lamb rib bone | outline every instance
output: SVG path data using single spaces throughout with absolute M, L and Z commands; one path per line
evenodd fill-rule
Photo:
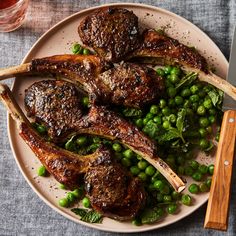
M 133 177 L 117 162 L 111 157 L 111 153 L 108 149 L 101 148 L 91 155 L 83 156 L 67 151 L 56 146 L 52 143 L 47 142 L 40 136 L 36 132 L 32 127 L 13 97 L 12 93 L 7 86 L 0 84 L 0 98 L 14 120 L 17 124 L 20 135 L 50 173 L 54 176 L 57 181 L 64 184 L 71 189 L 79 186 L 81 180 L 84 176 L 85 182 L 85 188 L 90 199 L 93 207 L 104 215 L 114 219 L 123 220 L 128 220 L 134 217 L 144 205 L 146 197 L 146 194 L 139 179 Z
M 80 94 L 74 84 L 65 81 L 57 80 L 45 80 L 36 82 L 27 89 L 25 95 L 25 106 L 28 116 L 33 117 L 36 121 L 42 123 L 47 127 L 49 135 L 54 142 L 61 142 L 64 138 L 66 133 L 81 133 L 101 136 L 112 140 L 116 140 L 122 143 L 144 158 L 164 175 L 176 191 L 182 191 L 185 186 L 183 182 L 170 168 L 165 162 L 158 157 L 155 142 L 149 138 L 135 126 L 112 111 L 103 106 L 97 106 L 93 105 L 88 111 L 87 114 L 81 115 L 81 114 L 85 113 L 80 111 Z
M 33 59 L 32 62 L 11 68 L 0 70 L 0 80 L 3 79 L 14 76 L 28 74 L 34 74 L 41 75 L 50 74 L 62 77 L 80 86 L 84 91 L 88 92 L 91 101 L 97 104 L 116 104 L 139 108 L 156 100 L 163 91 L 164 87 L 164 83 L 163 80 L 154 70 L 143 65 L 139 65 L 132 63 L 122 63 L 111 68 L 111 65 L 99 57 L 94 55 L 70 55 L 66 54 L 64 55 L 59 55 L 37 59 Z

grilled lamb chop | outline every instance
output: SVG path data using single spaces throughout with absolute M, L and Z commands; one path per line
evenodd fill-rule
M 236 101 L 236 88 L 230 84 L 225 80 L 214 74 L 209 70 L 208 65 L 206 60 L 200 53 L 195 50 L 188 47 L 182 44 L 178 41 L 164 34 L 159 32 L 152 29 L 144 30 L 142 37 L 142 42 L 140 47 L 131 53 L 128 57 L 135 61 L 137 59 L 141 62 L 151 63 L 156 65 L 159 64 L 163 65 L 168 64 L 178 64 L 182 66 L 185 71 L 192 72 L 197 72 L 199 80 L 209 83 L 220 89 L 230 96 Z
M 103 104 L 109 104 L 111 103 L 120 105 L 124 105 L 132 107 L 140 107 L 155 100 L 163 91 L 164 85 L 162 78 L 158 76 L 154 70 L 141 65 L 130 63 L 123 63 L 107 71 L 104 71 L 108 68 L 108 64 L 98 57 L 93 55 L 88 56 L 74 55 L 58 55 L 39 59 L 35 59 L 30 63 L 21 65 L 17 67 L 0 70 L 0 79 L 8 78 L 13 76 L 25 74 L 30 74 L 34 73 L 43 74 L 47 73 L 59 75 L 66 77 L 66 79 L 81 85 L 83 90 L 85 90 L 89 95 L 92 102 Z
M 184 188 L 184 184 L 180 178 L 171 170 L 169 166 L 156 155 L 156 147 L 154 142 L 147 137 L 134 126 L 113 112 L 108 110 L 104 107 L 100 106 L 92 106 L 87 114 L 81 116 L 80 105 L 78 101 L 78 113 L 75 113 L 76 108 L 72 105 L 71 101 L 76 101 L 78 98 L 78 94 L 73 92 L 76 85 L 63 81 L 48 80 L 50 81 L 40 81 L 33 84 L 26 90 L 25 101 L 26 109 L 29 115 L 35 117 L 36 121 L 44 123 L 48 129 L 49 134 L 54 141 L 60 141 L 61 138 L 65 136 L 63 132 L 71 131 L 78 133 L 92 134 L 101 136 L 113 140 L 118 140 L 138 154 L 142 155 L 145 159 L 159 170 L 167 179 L 177 191 L 182 191 Z M 59 113 L 61 114 L 55 114 L 55 111 Z
M 8 87 L 0 84 L 0 98 L 10 113 L 12 117 L 17 123 L 20 135 L 50 173 L 54 176 L 57 181 L 64 184 L 71 189 L 73 189 L 80 186 L 82 178 L 84 178 L 88 197 L 89 197 L 94 208 L 105 216 L 120 220 L 127 220 L 133 218 L 145 204 L 146 194 L 142 185 L 139 179 L 133 177 L 117 162 L 113 159 L 110 151 L 103 148 L 98 149 L 95 153 L 85 156 L 80 156 L 78 155 L 60 148 L 51 143 L 47 142 L 40 136 L 36 132 L 32 127 L 15 101 Z
M 78 31 L 81 39 L 84 44 L 92 48 L 103 58 L 107 61 L 118 62 L 124 59 L 125 55 L 136 48 L 138 44 L 139 40 L 139 36 L 138 17 L 131 11 L 125 9 L 108 7 L 105 7 L 94 12 L 83 20 L 78 27 Z

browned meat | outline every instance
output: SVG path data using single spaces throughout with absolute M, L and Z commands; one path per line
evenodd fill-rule
M 78 120 L 82 115 L 82 108 L 81 101 L 82 95 L 75 86 L 70 83 L 66 83 L 63 81 L 48 80 L 39 83 L 35 86 L 31 86 L 30 89 L 26 90 L 25 103 L 26 109 L 28 112 L 27 116 L 35 116 L 37 122 L 41 121 L 43 116 L 46 124 L 49 124 L 48 129 L 49 135 L 57 142 L 59 142 L 58 138 L 63 139 L 67 137 L 73 130 L 72 124 L 76 124 Z
M 114 104 L 122 104 L 126 106 L 133 107 L 141 107 L 155 100 L 162 94 L 164 90 L 164 86 L 163 79 L 157 75 L 157 74 L 154 70 L 147 67 L 131 63 L 124 63 L 120 65 L 100 74 L 97 80 L 97 84 L 101 83 L 100 80 L 106 87 L 100 92 L 104 95 L 105 90 L 108 95 L 110 92 L 110 96 L 106 97 L 107 101 L 103 102 L 100 98 L 101 103 L 106 103 L 109 101 Z
M 139 107 L 154 101 L 162 93 L 164 88 L 162 78 L 157 75 L 154 70 L 141 65 L 130 63 L 124 63 L 106 71 L 105 70 L 109 68 L 107 64 L 103 62 L 100 58 L 95 56 L 67 55 L 59 55 L 39 59 L 35 59 L 30 63 L 21 65 L 18 67 L 6 69 L 5 73 L 0 71 L 0 79 L 19 75 L 37 73 L 41 75 L 50 74 L 62 76 L 68 80 L 79 85 L 89 94 L 92 103 L 125 105 L 132 107 Z
M 143 38 L 141 46 L 130 55 L 131 58 L 136 57 L 142 57 L 155 58 L 154 63 L 158 62 L 164 64 L 168 63 L 171 64 L 178 64 L 186 66 L 186 65 L 192 68 L 198 69 L 206 73 L 208 72 L 208 66 L 205 58 L 202 56 L 195 50 L 180 43 L 178 40 L 171 38 L 164 34 L 159 32 L 152 29 L 143 31 L 142 39 Z
M 145 204 L 146 194 L 142 185 L 138 179 L 134 178 L 118 163 L 111 157 L 111 152 L 103 148 L 101 148 L 91 155 L 84 156 L 80 156 L 60 148 L 51 143 L 47 142 L 35 132 L 15 101 L 10 91 L 7 86 L 0 85 L 0 97 L 13 118 L 17 122 L 19 130 L 19 134 L 32 150 L 47 169 L 55 178 L 59 182 L 64 184 L 71 189 L 78 187 L 81 183 L 81 178 L 85 179 L 87 194 L 91 201 L 93 207 L 104 215 L 119 220 L 125 220 L 132 219 Z
M 34 115 L 36 119 L 44 123 L 49 129 L 49 134 L 56 134 L 51 138 L 56 141 L 61 139 L 65 135 L 60 131 L 64 130 L 59 126 L 63 123 L 68 125 L 67 130 L 72 130 L 77 133 L 81 133 L 98 135 L 113 140 L 118 140 L 142 156 L 153 165 L 168 179 L 175 189 L 182 191 L 184 184 L 180 178 L 170 169 L 168 165 L 161 160 L 156 154 L 156 147 L 154 142 L 141 132 L 134 126 L 113 112 L 108 110 L 104 107 L 95 106 L 91 107 L 87 115 L 81 117 L 81 113 L 74 113 L 74 108 L 70 110 L 70 106 L 66 103 L 77 99 L 72 97 L 77 96 L 76 92 L 74 95 L 70 94 L 67 100 L 63 100 L 63 106 L 57 110 L 62 115 L 55 115 L 53 109 L 47 109 L 53 104 L 58 102 L 51 99 L 59 100 L 56 92 L 60 90 L 55 88 L 62 85 L 60 84 L 69 82 L 55 81 L 47 81 L 46 83 L 51 83 L 55 89 L 54 96 L 52 96 L 43 90 L 41 84 L 45 83 L 44 81 L 33 83 L 26 92 L 26 108 L 29 114 Z M 71 119 L 74 123 L 67 122 L 67 116 L 64 116 L 67 112 L 73 116 Z M 37 91 L 40 90 L 40 97 L 34 95 L 34 91 Z M 69 83 L 68 87 L 74 85 Z M 65 92 L 62 97 L 66 97 Z M 60 132 L 56 133 L 59 128 Z M 27 102 L 28 98 L 31 102 Z M 50 117 L 50 121 L 49 123 L 48 117 Z M 59 121 L 56 117 L 60 117 Z M 62 91 L 60 91 L 60 97 Z M 35 102 L 32 102 L 34 98 Z
M 83 43 L 94 49 L 101 57 L 108 61 L 115 62 L 123 60 L 125 55 L 129 52 L 133 50 L 137 47 L 139 39 L 139 34 L 138 19 L 136 15 L 132 12 L 125 9 L 109 7 L 105 7 L 94 12 L 90 15 L 85 18 L 79 25 L 78 30 L 80 36 Z

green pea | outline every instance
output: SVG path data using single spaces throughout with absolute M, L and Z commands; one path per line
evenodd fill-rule
M 135 120 L 135 123 L 137 127 L 142 128 L 143 126 L 143 122 L 142 118 L 139 118 Z
M 79 189 L 75 189 L 72 191 L 72 195 L 73 194 L 75 198 L 80 199 L 81 198 L 83 194 L 83 191 L 80 187 Z
M 64 207 L 68 207 L 69 206 L 69 202 L 67 198 L 63 198 L 59 200 L 59 206 Z
M 154 188 L 160 190 L 162 190 L 163 189 L 165 185 L 162 180 L 156 180 L 153 184 Z
M 123 157 L 125 158 L 122 158 L 121 162 L 124 166 L 128 167 L 131 166 L 132 163 L 131 162 L 129 158 Z
M 196 172 L 192 174 L 192 178 L 196 181 L 201 181 L 203 177 L 201 172 L 197 171 Z
M 83 55 L 89 55 L 90 54 L 90 50 L 86 48 L 84 48 L 83 51 Z
M 190 108 L 191 106 L 191 102 L 189 100 L 185 100 L 183 106 L 185 108 Z
M 198 106 L 198 102 L 193 102 L 192 105 L 192 109 L 193 111 L 197 111 Z
M 73 44 L 73 45 L 71 49 L 72 53 L 75 54 L 79 54 L 79 53 L 81 49 L 82 48 L 80 44 L 77 43 Z
M 185 168 L 182 166 L 178 166 L 178 167 L 177 171 L 179 175 L 183 175 L 185 172 Z
M 141 226 L 142 224 L 142 223 L 141 219 L 137 218 L 136 217 L 133 221 L 132 219 L 132 224 L 136 226 Z
M 146 125 L 147 123 L 150 119 L 146 118 L 144 118 L 143 121 L 143 125 Z
M 213 105 L 211 99 L 206 99 L 203 103 L 204 107 L 207 109 L 211 109 Z
M 194 183 L 190 185 L 188 189 L 190 193 L 197 194 L 199 192 L 199 188 L 197 184 Z
M 196 94 L 192 95 L 189 97 L 189 98 L 192 103 L 198 102 L 199 100 L 199 96 Z
M 80 146 L 84 146 L 87 142 L 87 137 L 83 136 L 81 136 L 77 138 L 76 141 L 77 145 Z
M 210 189 L 212 181 L 211 177 L 210 179 L 209 177 L 206 181 L 206 183 L 209 189 Z
M 204 106 L 203 107 L 202 105 L 198 107 L 197 110 L 197 114 L 201 116 L 205 115 L 206 114 L 206 110 Z
M 150 108 L 150 113 L 155 114 L 153 115 L 157 114 L 159 109 L 157 105 L 152 105 Z
M 38 176 L 46 176 L 47 175 L 47 171 L 45 167 L 44 166 L 40 166 L 37 171 Z
M 177 201 L 178 200 L 180 199 L 181 195 L 179 192 L 175 191 L 173 191 L 171 195 L 173 200 Z
M 128 149 L 123 152 L 124 157 L 128 158 L 129 159 L 130 159 L 135 156 L 134 155 L 134 154 L 132 150 L 130 149 Z
M 201 127 L 198 131 L 201 137 L 206 137 L 207 133 L 206 129 L 202 128 Z
M 140 171 L 140 170 L 137 166 L 133 166 L 130 168 L 130 172 L 134 175 L 138 175 Z
M 141 180 L 145 182 L 147 180 L 147 176 L 145 172 L 140 172 L 138 175 L 138 176 Z
M 112 146 L 113 150 L 116 152 L 121 152 L 122 150 L 122 146 L 118 143 L 114 143 Z
M 168 65 L 164 67 L 164 71 L 166 75 L 170 74 L 172 69 L 172 66 Z
M 172 197 L 169 195 L 164 195 L 163 197 L 163 201 L 166 202 L 171 202 L 172 201 Z
M 59 188 L 64 190 L 65 188 L 66 190 L 66 186 L 64 184 L 60 183 L 59 186 Z
M 190 195 L 186 194 L 184 194 L 183 196 L 182 194 L 181 200 L 182 204 L 189 206 L 191 205 L 192 199 Z
M 164 195 L 160 193 L 157 193 L 156 198 L 158 202 L 163 202 L 164 198 Z
M 151 118 L 152 120 L 154 116 L 155 115 L 149 112 L 148 114 L 147 112 L 146 118 L 150 120 Z
M 156 170 L 152 165 L 150 165 L 145 169 L 145 173 L 149 176 L 153 176 Z
M 165 82 L 165 86 L 166 88 L 173 87 L 173 85 L 168 78 L 167 80 L 166 78 Z M 166 76 L 169 77 L 171 75 Z
M 170 113 L 171 112 L 169 108 L 167 107 L 162 108 L 162 111 L 161 111 L 164 116 L 168 116 Z
M 204 90 L 200 90 L 198 93 L 198 95 L 200 98 L 204 98 L 206 96 L 206 92 Z
M 206 129 L 207 133 L 211 134 L 212 132 L 212 128 L 213 127 L 210 126 L 206 127 Z
M 89 103 L 89 98 L 87 96 L 82 98 L 82 103 L 84 107 L 88 107 Z
M 76 198 L 75 197 L 73 193 L 72 192 L 68 192 L 66 196 L 67 199 L 69 203 L 70 204 L 74 202 Z
M 192 94 L 196 94 L 199 90 L 198 86 L 196 85 L 192 85 L 190 88 L 190 90 Z
M 162 126 L 164 127 L 162 128 L 168 129 L 170 126 L 170 122 L 168 121 L 164 121 Z
M 187 163 L 194 169 L 192 170 L 197 170 L 199 167 L 199 163 L 198 162 L 194 160 L 191 160 Z
M 174 108 L 176 106 L 175 101 L 173 98 L 170 98 L 168 101 L 168 105 L 170 108 Z
M 216 115 L 216 110 L 214 108 L 210 108 L 208 111 L 210 115 Z
M 190 116 L 193 116 L 194 113 L 192 109 L 190 108 L 186 108 L 186 114 Z
M 176 97 L 175 96 L 177 92 L 177 91 L 174 87 L 170 87 L 167 89 L 167 93 L 170 98 Z
M 189 97 L 191 94 L 191 92 L 189 88 L 186 88 L 181 91 L 181 96 L 184 97 Z
M 169 214 L 173 214 L 176 213 L 177 208 L 177 204 L 173 203 L 169 205 L 168 204 L 167 211 Z
M 84 197 L 82 200 L 82 203 L 85 208 L 89 208 L 91 206 L 90 201 L 88 197 Z
M 216 117 L 212 115 L 211 114 L 208 118 L 210 123 L 213 124 L 216 122 Z
M 115 156 L 118 160 L 122 160 L 123 156 L 123 154 L 121 153 L 115 152 Z
M 194 172 L 193 168 L 190 166 L 186 166 L 188 167 L 185 167 L 184 174 L 185 172 L 185 175 L 189 176 L 193 176 L 192 175 Z
M 207 174 L 208 170 L 208 167 L 206 165 L 202 164 L 198 167 L 198 170 L 203 174 Z
M 159 116 L 157 116 L 153 118 L 153 120 L 156 124 L 161 125 L 162 121 L 162 118 Z
M 175 100 L 176 105 L 180 105 L 183 104 L 184 101 L 182 97 L 181 96 L 177 96 L 176 95 Z
M 208 173 L 211 175 L 213 175 L 214 171 L 214 165 L 212 164 L 208 166 Z
M 169 117 L 169 119 L 171 123 L 175 123 L 176 121 L 176 116 L 173 114 L 172 113 Z
M 209 141 L 205 139 L 200 139 L 199 144 L 199 145 L 202 150 L 206 150 L 209 146 Z
M 148 167 L 148 162 L 144 160 L 140 160 L 142 161 L 139 161 L 137 165 L 140 170 L 142 170 L 146 169 L 147 165 Z
M 75 144 L 73 140 L 73 136 L 72 138 L 68 140 L 65 144 L 65 146 L 64 146 L 66 150 L 73 151 L 75 147 Z
M 170 74 L 169 79 L 171 83 L 175 84 L 179 82 L 179 80 L 180 80 L 178 75 L 176 74 Z
M 171 75 L 174 74 L 179 76 L 181 73 L 181 69 L 178 67 L 173 67 L 170 72 Z
M 164 77 L 165 75 L 165 71 L 161 68 L 157 68 L 156 71 L 158 75 Z
M 169 186 L 167 185 L 165 185 L 160 191 L 161 193 L 166 195 L 170 194 L 170 190 L 171 191 Z
M 201 192 L 208 192 L 209 190 L 209 189 L 208 185 L 204 182 L 199 184 L 199 188 Z
M 37 126 L 37 131 L 41 134 L 45 134 L 47 131 L 47 129 L 44 125 L 40 124 L 38 125 Z
M 161 109 L 165 107 L 166 105 L 166 101 L 164 99 L 160 99 L 159 104 L 159 106 Z
M 209 120 L 205 117 L 200 117 L 199 121 L 199 125 L 202 127 L 205 127 L 209 126 Z

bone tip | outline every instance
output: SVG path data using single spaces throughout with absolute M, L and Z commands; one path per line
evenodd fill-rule
M 177 188 L 177 192 L 181 193 L 186 187 L 184 184 L 183 186 L 181 186 Z
M 1 84 L 0 85 L 0 94 L 2 94 L 6 91 L 7 87 L 7 85 Z

